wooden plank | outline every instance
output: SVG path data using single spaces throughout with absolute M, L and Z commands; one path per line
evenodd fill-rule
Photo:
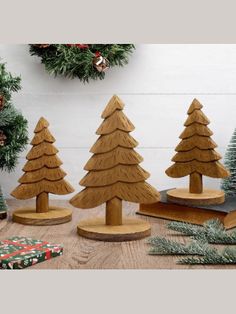
M 34 238 L 64 245 L 64 252 L 62 256 L 33 266 L 25 270 L 40 269 L 197 269 L 235 269 L 235 265 L 215 266 L 199 266 L 177 265 L 176 262 L 178 258 L 173 256 L 152 256 L 147 254 L 149 247 L 144 239 L 136 241 L 119 243 L 113 243 L 98 241 L 94 241 L 77 236 L 76 229 L 79 222 L 90 217 L 101 217 L 105 206 L 101 206 L 90 210 L 85 210 L 73 209 L 73 221 L 67 224 L 56 225 L 52 227 L 40 226 L 35 227 L 14 223 L 9 220 L 0 221 L 0 239 L 2 240 L 16 235 Z M 177 234 L 166 228 L 167 220 L 141 216 L 140 218 L 144 221 L 151 223 L 152 236 L 167 236 L 175 240 L 186 243 L 188 238 Z M 138 208 L 137 204 L 124 202 L 123 209 L 126 216 L 132 217 Z M 70 205 L 67 201 L 53 200 L 51 205 L 74 209 Z M 20 202 L 12 199 L 7 201 L 11 211 L 15 210 L 19 205 Z M 21 201 L 21 205 L 25 207 L 30 207 L 34 204 L 33 200 Z
M 38 57 L 30 57 L 27 45 L 0 45 L 0 52 L 1 58 L 8 61 L 8 68 L 15 73 L 21 73 L 22 78 L 24 78 L 24 87 L 19 95 L 19 105 L 24 103 L 21 97 L 23 93 L 33 95 L 35 101 L 30 103 L 33 108 L 39 94 L 56 94 L 59 103 L 61 95 L 65 93 L 69 104 L 71 99 L 67 96 L 73 94 L 93 95 L 102 93 L 113 94 L 115 90 L 117 94 L 134 93 L 152 93 L 156 92 L 165 93 L 193 93 L 194 97 L 198 93 L 229 93 L 236 92 L 235 82 L 236 80 L 236 66 L 235 61 L 236 49 L 235 45 L 186 45 L 138 44 L 134 53 L 129 59 L 129 64 L 124 67 L 116 67 L 109 70 L 106 74 L 105 80 L 100 81 L 92 81 L 88 84 L 80 84 L 78 89 L 78 80 L 67 80 L 63 78 L 59 78 L 53 79 L 45 70 Z M 46 99 L 43 104 L 59 111 L 57 104 L 53 108 Z M 96 105 L 99 104 L 99 100 L 95 100 Z M 87 106 L 83 102 L 82 106 Z
M 56 145 L 60 151 L 65 148 L 90 148 L 97 138 L 94 132 L 99 126 L 101 122 L 100 115 L 111 94 L 105 93 L 100 93 L 95 96 L 80 94 L 71 94 L 68 101 L 68 95 L 55 95 L 51 94 L 47 95 L 40 94 L 35 99 L 35 95 L 25 95 L 21 93 L 15 102 L 20 104 L 20 108 L 29 122 L 29 134 L 32 134 L 39 115 L 43 112 L 50 122 L 50 130 L 57 140 Z M 126 102 L 125 113 L 135 126 L 135 138 L 141 147 L 149 148 L 154 147 L 167 148 L 176 146 L 177 137 L 183 130 L 183 123 L 186 116 L 186 110 L 192 99 L 196 95 L 141 95 L 126 94 L 121 96 L 123 101 Z M 210 128 L 214 134 L 213 140 L 215 140 L 219 147 L 226 147 L 235 127 L 236 104 L 236 95 L 198 95 L 199 100 L 204 104 L 204 112 L 211 120 Z M 224 132 L 222 132 L 222 120 L 228 122 L 224 124 Z M 167 130 L 163 136 L 163 130 Z M 66 132 L 64 126 L 66 122 Z M 19 95 L 15 95 L 15 99 Z M 55 116 L 55 109 L 57 113 Z

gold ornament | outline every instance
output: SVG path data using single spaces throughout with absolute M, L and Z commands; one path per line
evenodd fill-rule
M 5 144 L 5 142 L 7 138 L 5 134 L 4 134 L 2 130 L 0 130 L 0 146 L 4 146 Z
M 101 56 L 95 56 L 93 60 L 93 64 L 96 69 L 100 72 L 104 72 L 109 69 L 110 65 L 108 59 L 107 59 L 104 57 L 100 55 Z
M 3 109 L 4 105 L 4 98 L 1 94 L 0 96 L 0 111 Z

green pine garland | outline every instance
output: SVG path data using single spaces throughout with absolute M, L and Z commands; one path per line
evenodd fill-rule
M 224 190 L 227 195 L 231 196 L 235 196 L 236 194 L 236 129 L 235 129 L 232 136 L 229 144 L 226 151 L 224 163 L 226 167 L 230 172 L 230 176 L 227 178 L 221 181 L 221 189 Z
M 30 54 L 40 57 L 42 62 L 49 73 L 55 76 L 60 75 L 70 78 L 78 78 L 84 82 L 88 82 L 90 78 L 94 80 L 99 79 L 104 79 L 105 75 L 105 72 L 100 72 L 95 68 L 93 60 L 97 53 L 108 60 L 110 67 L 119 66 L 123 66 L 128 63 L 128 58 L 135 48 L 133 44 L 90 44 L 85 47 L 80 48 L 78 45 L 58 44 L 43 45 L 37 44 L 39 45 L 30 45 Z
M 19 153 L 23 151 L 26 146 L 28 140 L 27 133 L 27 121 L 19 111 L 15 109 L 15 108 L 11 102 L 11 96 L 12 92 L 17 92 L 20 88 L 20 77 L 13 77 L 10 73 L 5 70 L 5 64 L 0 64 L 0 95 L 2 95 L 4 99 L 4 106 L 2 110 L 0 110 L 0 130 L 2 130 L 6 136 L 6 141 L 4 145 L 0 147 L 0 169 L 3 170 L 12 171 L 16 164 Z

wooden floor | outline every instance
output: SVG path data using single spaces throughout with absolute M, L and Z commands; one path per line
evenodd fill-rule
M 104 215 L 104 206 L 98 208 L 86 210 L 77 209 L 73 209 L 73 218 L 71 222 L 64 224 L 53 226 L 26 226 L 11 222 L 11 217 L 6 220 L 0 221 L 0 240 L 6 239 L 13 236 L 23 236 L 30 237 L 64 245 L 64 254 L 60 257 L 55 258 L 28 268 L 26 269 L 121 269 L 193 269 L 197 268 L 202 269 L 214 269 L 227 268 L 231 269 L 236 268 L 236 265 L 222 266 L 190 266 L 176 265 L 177 257 L 169 256 L 151 256 L 147 254 L 149 246 L 146 243 L 145 239 L 131 242 L 116 243 L 112 243 L 89 240 L 78 236 L 76 230 L 77 223 L 82 219 L 89 217 Z M 136 216 L 142 219 L 146 219 L 151 223 L 152 229 L 152 236 L 157 235 L 165 236 L 169 235 L 173 239 L 185 242 L 187 238 L 178 235 L 171 231 L 166 229 L 166 220 L 141 216 Z M 32 200 L 24 201 L 8 200 L 10 211 L 20 206 L 33 204 Z M 125 211 L 128 216 L 135 215 L 138 205 L 124 202 Z M 64 207 L 71 207 L 67 201 L 51 201 L 52 204 Z

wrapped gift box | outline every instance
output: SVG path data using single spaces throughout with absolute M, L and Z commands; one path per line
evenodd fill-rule
M 54 257 L 62 255 L 63 251 L 63 247 L 61 245 L 51 244 L 45 241 L 39 240 L 23 237 L 14 237 L 9 239 L 0 241 L 0 269 L 21 269 L 47 260 Z

